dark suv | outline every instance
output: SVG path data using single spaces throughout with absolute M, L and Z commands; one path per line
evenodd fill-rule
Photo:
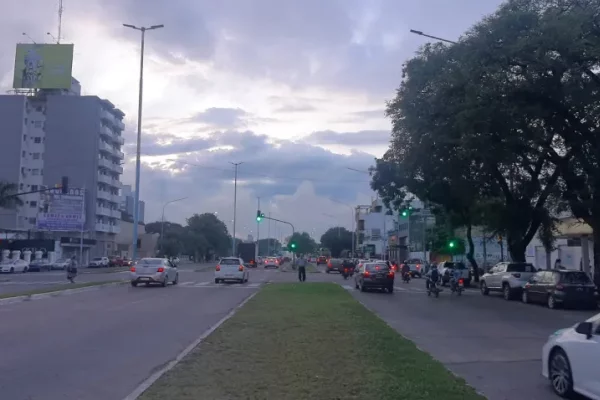
M 392 293 L 394 289 L 394 285 L 395 275 L 387 262 L 368 262 L 360 265 L 357 272 L 355 275 L 355 287 L 363 292 L 372 289 L 387 290 L 388 293 Z

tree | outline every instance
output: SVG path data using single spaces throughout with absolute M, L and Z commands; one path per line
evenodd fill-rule
M 307 254 L 314 253 L 317 247 L 316 243 L 308 233 L 304 232 L 296 232 L 289 237 L 288 243 L 296 243 L 296 248 L 295 252 L 301 254 Z
M 23 205 L 23 201 L 17 196 L 14 195 L 18 192 L 18 185 L 14 183 L 2 182 L 0 180 L 0 208 L 10 209 L 14 209 Z
M 327 230 L 320 238 L 321 246 L 330 249 L 332 257 L 339 257 L 343 250 L 351 250 L 353 237 L 352 233 L 345 228 L 341 227 L 332 227 Z
M 262 239 L 258 240 L 259 252 L 259 254 L 264 255 L 270 255 L 274 253 L 272 252 L 279 252 L 281 249 L 281 244 L 277 239 L 271 238 L 265 238 L 267 239 Z
M 177 256 L 183 253 L 194 254 L 194 252 L 188 252 L 185 246 L 185 242 L 187 233 L 186 229 L 181 225 L 176 223 L 165 221 L 155 221 L 157 222 L 152 222 L 145 225 L 145 229 L 147 233 L 156 233 L 160 235 L 164 234 L 164 236 L 159 237 L 158 246 L 158 254 L 160 257 L 167 256 Z
M 190 247 L 195 249 L 196 253 L 201 254 L 205 259 L 209 259 L 214 255 L 219 255 L 228 254 L 231 247 L 231 240 L 225 223 L 219 219 L 212 213 L 204 213 L 202 214 L 195 214 L 191 217 L 187 219 L 187 243 Z

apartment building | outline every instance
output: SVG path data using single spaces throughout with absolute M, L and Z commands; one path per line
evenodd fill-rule
M 119 231 L 121 197 L 119 193 L 122 186 L 120 176 L 123 172 L 122 162 L 124 155 L 121 149 L 124 143 L 122 133 L 124 129 L 123 118 L 125 114 L 108 101 L 95 96 L 80 96 L 79 90 L 66 92 L 40 90 L 35 95 L 0 95 L 0 135 L 2 142 L 0 149 L 0 181 L 17 183 L 20 191 L 33 191 L 60 183 L 62 176 L 68 176 L 70 188 L 85 188 L 85 218 L 84 235 L 88 255 L 84 259 L 111 254 L 115 251 L 115 236 Z M 15 232 L 37 232 L 37 218 L 42 206 L 39 192 L 22 196 L 24 205 L 16 210 L 0 210 L 0 229 Z M 77 248 L 81 232 L 54 232 L 55 241 L 70 236 L 73 240 L 63 240 Z M 53 232 L 43 232 L 47 235 Z
M 377 198 L 369 205 L 361 206 L 357 207 L 356 215 L 358 243 L 357 247 L 358 251 L 372 257 L 385 257 L 388 252 L 388 231 L 394 229 L 397 220 L 389 209 L 385 207 L 381 200 Z

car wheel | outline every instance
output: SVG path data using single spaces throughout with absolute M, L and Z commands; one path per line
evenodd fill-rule
M 489 290 L 484 280 L 480 284 L 480 290 L 483 296 L 484 295 L 489 295 Z
M 388 293 L 392 293 L 394 292 L 394 288 L 393 286 L 389 286 L 387 289 Z
M 219 279 L 215 278 L 214 280 L 215 284 L 218 284 L 219 283 Z
M 563 349 L 556 349 L 551 353 L 549 361 L 549 378 L 553 389 L 556 394 L 564 398 L 568 398 L 573 395 L 573 379 L 569 360 Z
M 12 267 L 11 266 L 10 273 L 14 273 L 14 268 Z
M 130 283 L 132 287 L 137 287 L 137 285 L 138 283 L 133 281 Z
M 528 292 L 525 289 L 522 293 L 521 299 L 523 303 L 528 304 L 529 304 Z
M 161 281 L 161 286 L 164 287 L 166 287 L 168 283 L 168 279 L 166 276 L 162 282 Z
M 366 292 L 366 289 L 364 285 L 362 284 L 360 284 L 360 291 L 362 292 Z
M 172 283 L 173 285 L 177 285 L 178 283 L 178 279 L 179 277 L 177 273 L 175 277 L 175 278 Z
M 504 284 L 503 289 L 503 296 L 505 300 L 510 301 L 512 298 L 512 292 L 509 284 Z
M 23 272 L 23 273 L 27 273 L 28 271 L 28 267 L 24 267 Z
M 357 282 L 355 280 L 355 289 L 359 289 L 359 286 Z
M 553 295 L 549 295 L 547 299 L 547 305 L 549 309 L 554 309 L 557 307 L 556 302 Z

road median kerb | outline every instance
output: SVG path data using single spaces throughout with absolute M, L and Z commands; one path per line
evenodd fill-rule
M 9 297 L 0 299 L 0 306 L 5 305 L 18 303 L 27 301 L 40 300 L 55 297 L 69 295 L 84 292 L 102 289 L 103 288 L 122 285 L 128 283 L 128 281 L 123 281 L 121 282 L 113 282 L 102 284 L 70 289 L 62 289 L 54 291 L 42 293 L 25 295 L 18 295 L 13 297 Z

